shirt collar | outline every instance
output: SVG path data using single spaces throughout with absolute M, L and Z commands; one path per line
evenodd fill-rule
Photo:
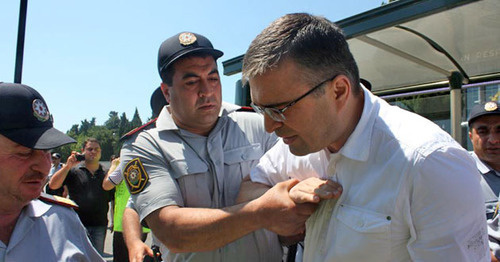
M 372 94 L 371 92 L 364 88 L 361 89 L 364 93 L 364 105 L 362 114 L 360 119 L 353 132 L 339 152 L 346 157 L 354 160 L 361 161 L 365 161 L 368 159 L 371 145 L 372 135 L 377 113 L 379 106 L 377 102 L 377 97 Z
M 50 208 L 51 206 L 48 204 L 44 203 L 44 202 L 37 199 L 31 201 L 30 202 L 25 208 L 24 212 L 26 212 L 27 216 L 32 217 L 39 217 L 46 213 Z
M 475 153 L 476 152 L 473 151 L 469 152 L 472 157 L 475 161 L 477 169 L 478 169 L 481 174 L 485 174 L 491 172 L 492 170 L 494 174 L 498 174 L 496 172 L 485 163 L 481 160 L 478 157 Z

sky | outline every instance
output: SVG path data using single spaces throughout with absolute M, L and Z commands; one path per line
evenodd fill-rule
M 381 6 L 382 0 L 285 0 L 187 1 L 156 0 L 144 1 L 129 0 L 117 1 L 88 0 L 84 1 L 52 0 L 30 0 L 28 4 L 22 77 L 22 83 L 31 86 L 42 94 L 54 118 L 55 127 L 64 132 L 85 119 L 89 120 L 95 117 L 97 125 L 102 125 L 109 117 L 109 111 L 125 112 L 130 121 L 137 107 L 143 123 L 151 116 L 150 101 L 151 94 L 161 83 L 157 68 L 158 48 L 165 39 L 180 32 L 189 31 L 201 34 L 210 39 L 214 47 L 225 53 L 218 61 L 222 85 L 223 101 L 235 103 L 235 83 L 242 75 L 224 76 L 222 62 L 243 54 L 255 36 L 274 20 L 287 13 L 304 12 L 323 16 L 334 22 Z M 14 82 L 16 51 L 20 1 L 16 0 L 0 1 L 0 82 Z

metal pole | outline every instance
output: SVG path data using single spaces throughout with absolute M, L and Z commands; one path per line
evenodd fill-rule
M 450 97 L 451 129 L 451 135 L 458 143 L 462 144 L 462 130 L 461 125 L 462 117 L 461 113 L 462 105 L 462 100 L 461 91 L 463 76 L 458 72 L 454 71 L 449 78 L 450 88 Z
M 23 58 L 24 50 L 25 31 L 26 23 L 26 17 L 28 0 L 21 0 L 20 3 L 20 9 L 18 29 L 17 47 L 16 54 L 16 61 L 15 70 L 14 83 L 21 83 L 22 75 Z

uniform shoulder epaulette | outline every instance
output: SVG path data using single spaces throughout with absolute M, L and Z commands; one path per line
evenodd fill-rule
M 248 106 L 241 106 L 240 109 L 239 109 L 235 111 L 242 112 L 255 112 L 255 111 L 252 107 Z
M 54 195 L 52 195 L 42 192 L 39 198 L 38 199 L 44 202 L 45 202 L 62 206 L 72 208 L 76 210 L 78 209 L 78 205 L 73 201 L 70 199 Z
M 143 130 L 146 130 L 152 127 L 155 123 L 157 119 L 158 118 L 155 118 L 153 119 L 141 126 L 134 129 L 123 135 L 120 139 L 120 141 L 126 140 L 127 139 Z

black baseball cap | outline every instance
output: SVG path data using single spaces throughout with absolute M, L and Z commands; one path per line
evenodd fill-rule
M 163 94 L 160 86 L 154 91 L 150 99 L 150 105 L 153 113 L 153 117 L 157 117 L 165 105 L 168 105 L 168 103 L 165 98 Z
M 190 32 L 181 32 L 165 40 L 161 45 L 159 49 L 158 58 L 158 70 L 161 76 L 163 71 L 167 69 L 173 62 L 182 57 L 186 55 L 194 52 L 207 53 L 211 55 L 216 59 L 222 56 L 223 52 L 219 50 L 213 48 L 212 44 L 207 38 L 202 35 Z
M 493 101 L 489 101 L 489 102 L 482 103 L 475 106 L 471 109 L 468 120 L 468 125 L 470 126 L 473 121 L 474 120 L 481 116 L 488 115 L 499 115 L 500 111 L 498 102 Z
M 36 90 L 26 85 L 0 82 L 0 134 L 15 142 L 28 148 L 44 150 L 54 148 L 71 143 L 76 143 L 76 141 L 53 127 L 53 119 L 43 98 Z

